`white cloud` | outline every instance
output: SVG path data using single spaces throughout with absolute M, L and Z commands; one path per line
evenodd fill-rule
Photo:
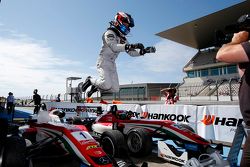
M 37 88 L 39 90 L 39 94 L 44 95 L 48 95 L 62 93 L 66 91 L 65 86 L 66 78 L 71 76 L 78 77 L 85 77 L 92 74 L 93 76 L 97 75 L 95 66 L 91 67 L 89 71 L 85 71 L 85 76 L 81 73 L 76 72 L 76 69 L 82 68 L 83 65 L 78 62 L 63 58 L 65 56 L 55 54 L 52 48 L 48 45 L 46 41 L 38 41 L 25 34 L 18 33 L 18 32 L 1 28 L 0 31 L 5 33 L 0 38 L 0 96 L 7 96 L 9 91 L 13 92 L 16 97 L 28 96 L 32 96 L 33 89 Z M 183 76 L 179 75 L 182 71 L 183 66 L 194 56 L 197 51 L 196 50 L 168 40 L 163 40 L 158 43 L 155 46 L 157 50 L 156 53 L 147 55 L 143 57 L 134 58 L 117 62 L 119 72 L 120 82 L 122 84 L 134 83 L 153 82 L 181 82 Z M 75 81 L 73 86 L 75 86 L 81 81 Z
M 194 56 L 197 51 L 198 50 L 182 45 L 177 43 L 169 40 L 162 40 L 162 41 L 156 44 L 155 46 L 157 51 L 154 54 L 146 55 L 144 59 L 143 58 L 143 63 L 147 70 L 154 72 L 165 72 L 169 73 L 170 72 L 174 72 L 179 68 L 183 68 L 190 59 Z
M 42 41 L 37 41 L 28 37 L 24 34 L 16 35 L 14 39 L 13 36 L 9 37 L 0 38 L 0 96 L 6 96 L 9 91 L 13 92 L 16 97 L 32 95 L 33 89 L 38 88 L 40 95 L 63 93 L 65 93 L 65 86 L 66 78 L 70 76 L 81 76 L 81 74 L 75 72 L 68 69 L 72 66 L 76 67 L 80 64 L 69 59 L 64 59 L 62 55 L 56 55 L 50 47 L 46 45 L 46 42 Z
M 183 72 L 183 68 L 194 55 L 196 54 L 197 50 L 180 44 L 169 40 L 163 40 L 155 44 L 156 49 L 156 53 L 147 54 L 143 57 L 139 57 L 135 59 L 130 59 L 129 62 L 123 63 L 119 62 L 119 69 L 127 69 L 126 73 L 121 71 L 120 84 L 129 83 L 132 81 L 135 83 L 158 82 L 182 82 L 183 78 L 185 75 Z

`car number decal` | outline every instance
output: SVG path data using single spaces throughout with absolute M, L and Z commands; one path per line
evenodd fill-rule
M 76 131 L 78 132 L 73 132 L 71 133 L 73 137 L 79 141 L 88 140 L 93 139 L 93 138 L 88 132 L 82 131 Z

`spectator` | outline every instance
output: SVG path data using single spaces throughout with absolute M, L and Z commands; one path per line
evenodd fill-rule
M 175 104 L 177 102 L 178 98 L 176 95 L 176 89 L 174 88 L 166 88 L 161 90 L 165 96 L 166 98 L 165 104 Z
M 32 114 L 38 114 L 39 110 L 40 110 L 41 102 L 41 98 L 39 94 L 37 92 L 39 91 L 36 89 L 32 92 L 34 93 L 33 98 L 30 102 L 30 103 L 34 102 L 34 107 L 35 105 L 34 109 L 34 113 Z
M 7 99 L 7 110 L 9 116 L 14 110 L 14 108 L 15 100 L 12 92 L 9 92 Z
M 0 97 L 0 112 L 4 112 L 5 108 L 6 98 L 4 97 Z
M 56 99 L 56 102 L 61 102 L 60 98 L 60 94 L 59 93 Z
M 250 41 L 248 41 L 249 37 L 249 32 L 245 31 L 241 31 L 239 32 L 234 34 L 234 35 L 230 43 L 224 44 L 218 51 L 216 56 L 217 60 L 228 63 L 237 63 L 238 65 L 238 71 L 241 78 L 241 81 L 239 91 L 239 104 L 242 115 L 247 128 L 249 128 L 250 126 L 250 107 L 249 103 L 250 99 L 250 61 L 249 63 L 250 57 Z M 242 158 L 241 161 L 240 166 L 245 167 L 246 167 L 250 166 L 250 134 L 248 133 L 243 150 Z M 242 19 L 246 19 L 250 20 L 250 16 L 248 15 L 244 15 Z

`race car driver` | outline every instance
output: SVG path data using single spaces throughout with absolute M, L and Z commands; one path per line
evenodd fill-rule
M 155 53 L 155 47 L 150 47 L 144 48 L 143 43 L 129 44 L 126 38 L 130 31 L 130 28 L 134 27 L 134 21 L 130 14 L 122 12 L 118 12 L 115 17 L 114 21 L 110 21 L 110 26 L 107 30 L 102 37 L 103 43 L 97 62 L 97 69 L 99 76 L 98 80 L 88 76 L 81 88 L 82 92 L 85 92 L 88 87 L 92 85 L 91 89 L 87 93 L 87 97 L 91 97 L 92 94 L 98 90 L 102 92 L 106 91 L 111 92 L 119 92 L 119 81 L 115 61 L 118 56 L 120 52 L 126 52 L 133 57 L 138 56 L 142 56 L 146 53 Z

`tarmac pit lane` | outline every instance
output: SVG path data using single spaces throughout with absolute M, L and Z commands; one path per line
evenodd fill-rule
M 144 163 L 142 162 L 146 162 L 148 163 L 148 167 L 177 167 L 177 165 L 172 164 L 169 162 L 159 157 L 158 157 L 156 153 L 152 153 L 151 155 L 144 157 L 140 158 L 136 158 L 132 157 L 133 162 L 139 167 Z

